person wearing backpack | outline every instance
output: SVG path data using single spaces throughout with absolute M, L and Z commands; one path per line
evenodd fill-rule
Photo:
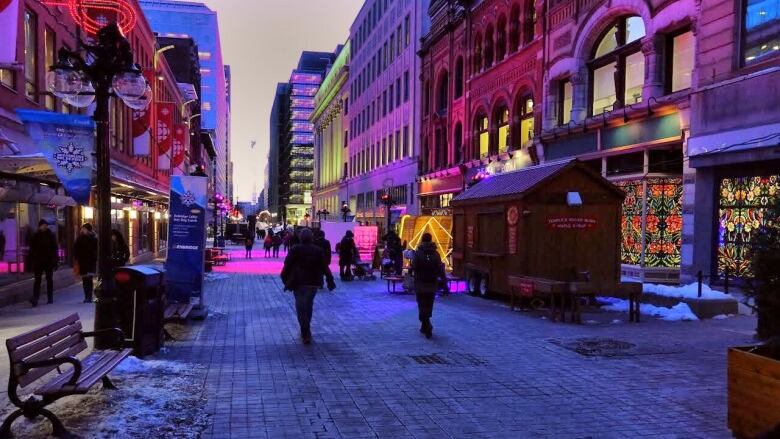
M 433 327 L 430 320 L 432 316 L 433 307 L 435 296 L 440 284 L 446 281 L 446 275 L 442 261 L 435 244 L 430 233 L 425 233 L 422 237 L 421 243 L 417 249 L 412 260 L 411 267 L 414 278 L 414 284 L 418 306 L 419 315 L 419 319 L 421 323 L 420 332 L 425 334 L 426 338 L 431 338 Z

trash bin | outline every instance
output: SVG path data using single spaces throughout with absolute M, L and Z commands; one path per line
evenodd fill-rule
M 165 305 L 164 298 L 164 272 L 162 268 L 141 265 L 121 267 L 115 270 L 114 277 L 116 285 L 119 291 L 119 313 L 120 327 L 125 335 L 125 346 L 133 349 L 133 354 L 139 357 L 155 353 L 164 345 L 164 334 L 163 321 Z

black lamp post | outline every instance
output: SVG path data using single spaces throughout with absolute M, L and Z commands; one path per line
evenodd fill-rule
M 343 201 L 341 210 L 343 217 L 343 221 L 346 222 L 347 222 L 347 217 L 351 210 L 348 205 L 345 201 Z
M 118 97 L 131 108 L 140 110 L 146 108 L 150 102 L 151 90 L 138 66 L 134 62 L 130 44 L 116 24 L 109 24 L 97 32 L 95 45 L 80 43 L 80 48 L 87 54 L 84 58 L 80 52 L 61 48 L 57 65 L 53 66 L 47 77 L 47 89 L 71 105 L 83 108 L 95 101 L 96 105 L 93 117 L 96 123 L 96 148 L 98 228 L 99 244 L 98 272 L 99 284 L 96 290 L 95 331 L 103 331 L 95 338 L 95 349 L 107 349 L 115 344 L 111 333 L 107 329 L 118 327 L 117 294 L 113 280 L 110 258 L 111 248 L 111 192 L 109 131 L 109 106 L 111 97 Z
M 389 191 L 385 191 L 383 195 L 380 198 L 381 203 L 385 206 L 386 222 L 386 227 L 385 234 L 390 233 L 391 224 L 391 220 L 390 209 L 393 204 L 393 200 L 391 195 L 390 195 Z

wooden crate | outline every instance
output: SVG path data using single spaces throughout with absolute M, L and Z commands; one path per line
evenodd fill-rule
M 739 438 L 754 438 L 771 430 L 780 424 L 780 360 L 760 355 L 760 348 L 752 347 L 738 347 L 729 349 L 728 356 L 728 425 L 734 435 Z

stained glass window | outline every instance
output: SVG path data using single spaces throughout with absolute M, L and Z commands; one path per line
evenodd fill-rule
M 728 269 L 730 276 L 743 277 L 752 277 L 752 271 L 748 257 L 748 252 L 754 231 L 764 224 L 764 213 L 769 206 L 773 204 L 780 194 L 780 175 L 763 176 L 722 179 L 720 183 L 719 219 L 718 274 L 723 276 Z
M 647 267 L 655 267 L 676 268 L 680 266 L 681 258 L 680 253 L 682 225 L 681 205 L 682 191 L 682 180 L 677 177 L 667 177 L 663 178 L 652 178 L 645 180 L 628 180 L 615 183 L 627 194 L 623 204 L 621 254 L 622 263 Z M 643 213 L 646 220 L 643 226 Z
M 642 192 L 643 184 L 641 180 L 631 180 L 615 183 L 627 194 L 623 204 L 623 212 L 621 224 L 622 233 L 621 250 L 621 259 L 623 264 L 640 265 L 642 250 L 642 221 L 643 201 Z
M 682 182 L 680 178 L 652 178 L 647 180 L 647 187 L 646 191 L 647 201 L 645 235 L 646 248 L 644 265 L 648 267 L 679 267 L 681 260 L 680 250 L 681 246 L 682 222 L 681 200 L 682 196 Z

